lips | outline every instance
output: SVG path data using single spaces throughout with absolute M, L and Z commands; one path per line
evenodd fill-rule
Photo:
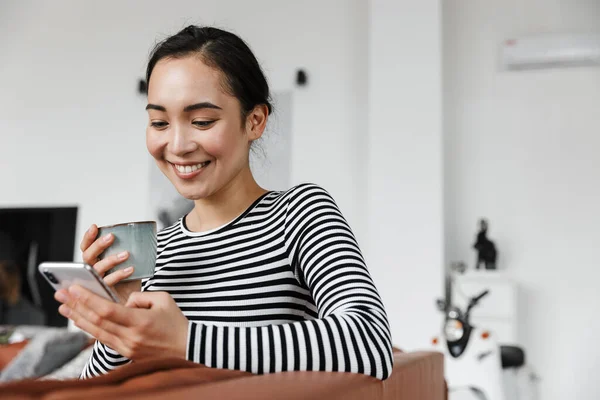
M 184 179 L 189 179 L 193 178 L 202 172 L 207 166 L 211 164 L 211 161 L 207 161 L 194 164 L 188 164 L 184 165 L 180 164 L 170 163 L 175 173 L 179 178 Z

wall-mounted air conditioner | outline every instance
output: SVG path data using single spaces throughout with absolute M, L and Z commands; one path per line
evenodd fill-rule
M 534 69 L 556 67 L 585 66 L 600 65 L 600 34 L 547 34 L 506 40 L 502 46 L 502 64 L 504 68 L 509 70 Z

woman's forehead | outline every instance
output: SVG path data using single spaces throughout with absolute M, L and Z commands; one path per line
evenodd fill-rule
M 178 102 L 188 100 L 199 101 L 210 101 L 225 100 L 224 97 L 229 97 L 222 88 L 222 73 L 214 68 L 207 66 L 198 56 L 190 56 L 183 58 L 177 58 L 163 59 L 156 64 L 151 76 L 148 88 L 148 99 L 150 103 L 161 102 Z

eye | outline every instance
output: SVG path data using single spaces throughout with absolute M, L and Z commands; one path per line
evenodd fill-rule
M 197 127 L 204 128 L 206 128 L 210 126 L 215 122 L 214 120 L 210 120 L 206 121 L 196 120 L 197 121 L 193 121 L 192 124 Z
M 164 121 L 152 121 L 150 125 L 154 128 L 157 129 L 163 129 L 167 127 L 168 125 L 168 123 Z

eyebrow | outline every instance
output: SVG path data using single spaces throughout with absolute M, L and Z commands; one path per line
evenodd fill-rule
M 186 112 L 203 109 L 216 109 L 221 110 L 222 108 L 212 103 L 208 102 L 202 102 L 186 106 L 183 111 Z M 148 110 L 152 109 L 164 112 L 166 112 L 166 108 L 163 106 L 149 103 L 145 109 Z

